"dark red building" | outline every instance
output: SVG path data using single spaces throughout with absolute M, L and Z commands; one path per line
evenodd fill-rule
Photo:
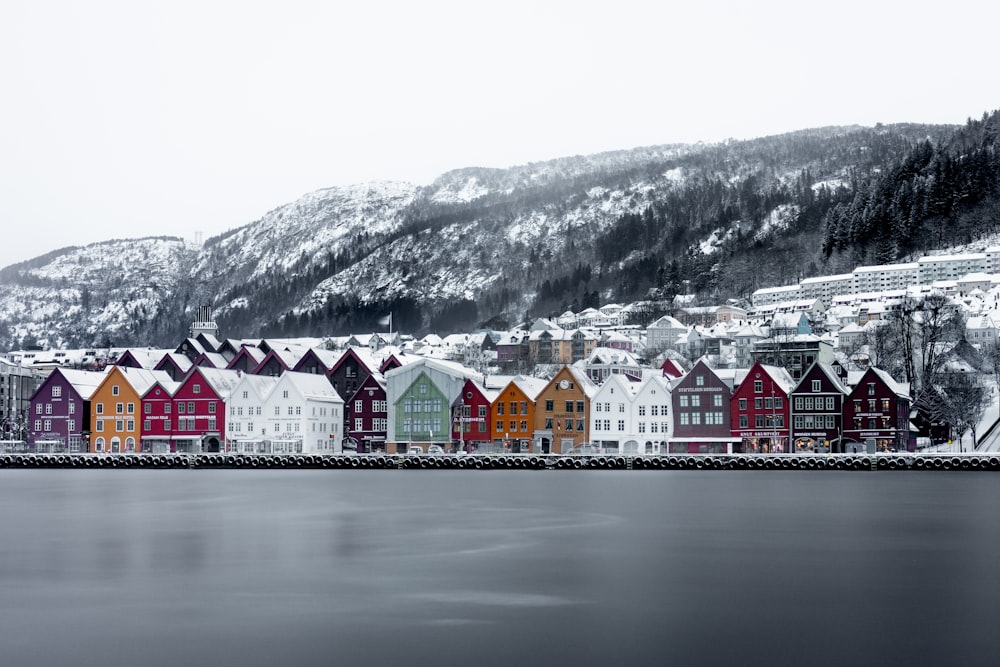
M 463 448 L 467 450 L 473 448 L 481 450 L 492 445 L 490 424 L 492 419 L 491 410 L 491 397 L 487 395 L 486 390 L 473 380 L 467 379 L 459 395 L 452 404 L 452 443 L 456 451 Z M 505 440 L 504 446 L 510 446 Z M 497 392 L 491 392 L 495 396 Z
M 907 387 L 899 384 L 885 371 L 872 367 L 865 372 L 848 396 L 844 410 L 844 440 L 848 447 L 851 442 L 862 444 L 864 450 L 871 452 L 894 451 L 915 451 L 915 442 L 910 442 L 909 431 L 910 398 Z
M 791 403 L 792 441 L 795 452 L 841 452 L 842 419 L 844 402 L 849 391 L 837 375 L 836 369 L 829 365 L 816 361 L 806 371 L 802 378 L 791 393 Z
M 732 385 L 701 359 L 688 373 L 671 384 L 671 397 L 674 419 L 673 436 L 668 444 L 671 453 L 731 453 L 734 439 L 731 432 L 730 413 Z
M 381 373 L 376 372 L 368 375 L 356 392 L 345 401 L 345 412 L 350 413 L 347 421 L 348 427 L 345 431 L 345 443 L 353 440 L 359 453 L 366 453 L 380 451 L 384 452 L 388 422 L 385 380 Z
M 789 398 L 794 382 L 786 369 L 755 362 L 737 387 L 731 399 L 732 436 L 739 440 L 734 451 L 745 453 L 785 453 L 790 451 Z

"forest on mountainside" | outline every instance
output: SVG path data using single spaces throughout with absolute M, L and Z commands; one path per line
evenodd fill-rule
M 482 324 L 497 328 L 613 302 L 653 301 L 663 305 L 680 293 L 706 304 L 745 299 L 761 287 L 793 284 L 807 277 L 850 272 L 856 266 L 897 261 L 983 239 L 1000 231 L 1000 159 L 997 111 L 959 126 L 909 124 L 818 128 L 750 140 L 703 145 L 647 147 L 588 156 L 573 156 L 506 169 L 462 168 L 446 173 L 428 187 L 372 184 L 354 189 L 330 188 L 277 208 L 256 221 L 193 247 L 178 239 L 122 240 L 60 250 L 0 271 L 9 298 L 0 317 L 0 345 L 10 347 L 25 339 L 167 345 L 185 333 L 195 306 L 211 304 L 223 333 L 234 336 L 334 336 L 378 329 L 378 321 L 392 311 L 394 328 L 416 334 L 470 330 Z
M 850 200 L 838 202 L 824 214 L 823 255 L 829 262 L 852 265 L 891 263 L 907 256 L 917 255 L 948 245 L 969 243 L 1000 228 L 1000 151 L 997 144 L 1000 115 L 996 111 L 977 121 L 970 121 L 946 140 L 935 145 L 929 139 L 918 143 L 900 159 L 892 161 L 853 185 Z

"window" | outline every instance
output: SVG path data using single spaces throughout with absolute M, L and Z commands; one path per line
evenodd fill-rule
M 745 414 L 741 414 L 739 417 L 739 428 L 746 429 L 749 425 L 749 417 Z
M 171 420 L 167 419 L 168 420 L 164 420 L 164 430 L 166 431 L 170 431 L 171 429 Z
M 814 400 L 811 396 L 805 398 L 805 410 L 810 411 L 814 410 Z
M 498 401 L 496 405 L 496 414 L 499 416 L 505 416 L 505 405 L 502 401 Z M 551 411 L 552 409 L 552 401 L 547 399 L 546 404 L 546 410 Z
M 826 410 L 831 411 L 835 410 L 835 401 L 833 395 L 825 398 Z
M 152 407 L 151 403 L 147 402 L 146 401 L 143 405 L 143 413 L 147 415 L 152 413 Z
M 52 392 L 51 394 L 52 398 L 60 398 L 61 396 L 61 391 L 62 387 L 58 385 L 53 385 L 52 388 Z
M 171 403 L 164 403 L 163 408 L 163 414 L 167 415 L 171 414 L 172 407 Z
M 618 431 L 620 432 L 624 432 L 625 428 L 625 421 L 623 420 L 618 420 Z
M 120 419 L 115 421 L 115 429 L 119 432 L 124 431 L 124 420 Z
M 187 410 L 189 414 L 195 414 L 195 406 L 194 402 L 188 402 L 187 405 Z
M 94 429 L 98 432 L 103 432 L 104 428 L 104 420 L 100 419 L 96 421 L 96 429 Z
M 35 420 L 34 425 L 34 430 L 39 433 L 42 429 L 42 424 L 43 424 L 42 420 Z
M 511 431 L 517 431 L 517 422 L 514 420 L 510 420 L 508 424 L 508 432 Z
M 871 396 L 875 395 L 875 383 L 868 383 L 868 395 Z
M 723 398 L 722 394 L 713 394 L 713 399 L 712 403 L 713 407 L 723 407 Z M 663 414 L 667 414 L 665 410 Z
M 528 410 L 527 403 L 526 401 L 520 401 L 519 404 L 519 414 L 522 415 L 526 415 L 528 414 Z
M 574 412 L 574 401 L 570 400 L 566 400 L 568 401 L 565 401 L 565 412 L 570 413 Z
M 738 400 L 738 410 L 743 411 L 747 410 L 748 404 L 748 402 L 746 398 L 741 398 L 739 399 Z
M 96 410 L 96 414 L 103 414 L 104 410 L 103 409 L 103 403 L 98 403 L 97 402 L 95 412 Z
M 199 395 L 201 391 L 201 387 L 200 384 L 194 384 L 192 388 L 193 393 L 197 395 L 198 393 Z
M 774 398 L 774 407 L 779 410 L 783 409 L 783 398 L 779 396 L 778 396 Z
M 143 421 L 143 430 L 147 432 L 151 430 L 151 424 L 152 424 L 151 420 L 147 419 Z
M 755 428 L 760 429 L 764 427 L 764 416 L 759 414 L 755 415 Z
M 583 401 L 576 401 L 576 412 L 581 414 L 585 412 L 585 402 Z
M 761 380 L 755 380 L 754 383 L 754 393 L 762 393 L 763 391 L 763 381 Z
M 762 410 L 763 408 L 763 399 L 760 397 L 755 397 L 754 400 L 754 406 L 756 410 Z
M 639 406 L 638 407 L 638 415 L 641 416 L 646 416 L 646 407 L 645 405 L 641 405 Z
M 52 414 L 52 404 L 50 403 L 46 403 L 45 406 L 45 414 L 49 415 Z
M 679 421 L 680 425 L 690 425 L 690 413 L 683 412 L 679 414 Z
M 811 385 L 812 388 L 812 392 L 817 393 L 821 391 L 821 381 L 819 380 L 812 380 Z
M 477 413 L 479 418 L 482 419 L 486 417 L 487 410 L 485 405 L 479 405 L 478 408 Z
M 120 387 L 117 385 L 113 385 L 112 388 L 112 395 L 114 396 L 118 396 L 120 392 Z
M 701 425 L 701 412 L 692 412 L 691 415 L 691 425 Z
M 679 406 L 683 408 L 689 407 L 689 394 L 679 394 Z M 745 399 L 740 399 L 743 400 Z
M 213 401 L 208 403 L 208 410 L 209 414 L 216 414 L 216 402 Z
M 797 395 L 794 399 L 794 406 L 796 411 L 799 411 L 803 409 L 803 397 Z
M 122 403 L 116 403 L 116 414 L 123 414 L 124 412 L 124 404 Z
M 134 414 L 135 410 L 134 405 L 134 403 L 129 402 L 131 403 L 127 403 L 126 410 L 127 414 Z
M 528 430 L 527 420 L 521 420 L 520 423 L 520 431 L 523 432 L 527 432 Z
M 134 419 L 128 419 L 126 425 L 126 429 L 124 430 L 130 431 L 134 431 L 135 429 L 135 423 Z
M 495 431 L 498 433 L 504 431 L 503 426 L 504 422 L 501 420 L 499 420 L 495 422 Z M 549 425 L 547 428 L 551 428 Z
M 178 410 L 178 414 L 185 414 L 186 410 L 186 404 L 183 402 L 178 402 L 177 404 Z
M 698 387 L 704 386 L 705 382 L 705 379 L 703 375 L 697 375 L 695 379 L 696 383 L 696 386 L 700 386 Z
M 353 426 L 355 432 L 360 432 L 364 430 L 363 422 L 364 422 L 363 418 L 358 417 L 354 419 L 354 428 Z

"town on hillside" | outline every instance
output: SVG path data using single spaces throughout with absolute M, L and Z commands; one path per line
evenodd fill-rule
M 985 252 L 924 257 L 914 263 L 859 267 L 850 274 L 806 279 L 798 285 L 757 290 L 749 304 L 695 305 L 691 296 L 679 296 L 650 315 L 650 303 L 605 306 L 563 314 L 509 330 L 415 337 L 391 330 L 342 337 L 247 340 L 221 337 L 209 307 L 200 307 L 187 337 L 173 349 L 30 349 L 5 353 L 0 360 L 0 437 L 4 450 L 43 453 L 173 453 L 308 454 L 444 452 L 563 454 L 594 452 L 623 454 L 853 452 L 908 451 L 964 438 L 993 437 L 1000 358 L 998 303 L 1000 299 L 1000 247 Z M 651 319 L 645 326 L 634 324 L 640 312 Z

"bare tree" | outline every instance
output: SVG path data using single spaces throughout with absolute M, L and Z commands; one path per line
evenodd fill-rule
M 981 347 L 980 351 L 984 364 L 983 370 L 992 372 L 999 389 L 1000 387 L 1000 341 L 994 340 Z
M 889 372 L 894 377 L 900 377 L 903 370 L 903 360 L 901 347 L 897 335 L 897 330 L 886 322 L 873 325 L 871 324 L 864 329 L 863 342 L 871 365 Z
M 916 402 L 927 412 L 932 421 L 942 421 L 948 423 L 960 442 L 965 431 L 971 431 L 973 440 L 973 450 L 977 445 L 976 429 L 991 401 L 990 391 L 983 383 L 979 374 L 961 371 L 939 372 L 936 384 L 924 386 Z
M 920 309 L 916 314 L 919 339 L 920 366 L 917 380 L 920 386 L 932 385 L 942 371 L 947 358 L 947 352 L 965 338 L 965 319 L 960 309 L 945 295 L 936 292 L 928 295 L 923 299 Z

